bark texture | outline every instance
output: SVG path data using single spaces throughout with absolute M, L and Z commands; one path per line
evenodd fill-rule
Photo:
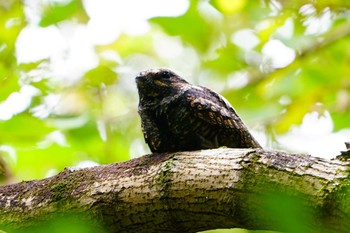
M 349 165 L 348 161 L 334 160 L 330 161 L 306 155 L 290 154 L 280 152 L 248 149 L 216 149 L 210 150 L 148 155 L 125 162 L 72 171 L 67 169 L 57 175 L 47 179 L 23 182 L 0 187 L 0 229 L 24 229 L 67 214 L 78 215 L 95 227 L 95 232 L 195 232 L 210 229 L 235 227 L 259 230 L 263 229 L 284 231 L 323 232 L 350 232 Z M 287 229 L 283 222 L 290 216 L 299 224 L 299 229 Z

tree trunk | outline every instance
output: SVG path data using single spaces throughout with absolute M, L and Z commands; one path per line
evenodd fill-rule
M 259 230 L 263 229 L 293 232 L 349 232 L 350 226 L 349 182 L 347 178 L 349 174 L 349 165 L 348 161 L 334 160 L 330 161 L 306 155 L 289 154 L 280 152 L 248 149 L 225 149 L 221 149 L 148 155 L 122 163 L 94 167 L 75 171 L 67 169 L 55 176 L 41 180 L 24 182 L 0 187 L 0 228 L 6 230 L 27 229 L 35 227 L 63 216 L 76 216 L 95 228 L 93 232 L 195 232 L 209 229 L 224 228 L 242 228 Z

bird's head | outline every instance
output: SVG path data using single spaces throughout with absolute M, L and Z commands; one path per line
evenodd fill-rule
M 153 100 L 159 100 L 165 97 L 176 94 L 180 90 L 182 85 L 188 84 L 187 82 L 171 70 L 162 68 L 156 68 L 152 69 L 146 70 L 139 73 L 136 78 L 136 82 L 140 99 L 142 100 L 146 99 Z

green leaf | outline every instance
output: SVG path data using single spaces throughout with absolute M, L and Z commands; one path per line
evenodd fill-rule
M 150 54 L 154 53 L 153 48 L 152 34 L 148 34 L 136 36 L 132 36 L 125 34 L 121 34 L 116 41 L 111 44 L 107 45 L 100 45 L 96 46 L 96 48 L 98 52 L 102 52 L 111 50 L 118 51 L 118 54 L 122 57 L 126 57 L 130 55 L 141 54 Z
M 10 94 L 14 92 L 19 90 L 20 88 L 18 81 L 18 75 L 17 70 L 8 69 L 6 66 L 5 68 L 1 62 L 0 63 L 0 102 L 8 98 Z
M 57 172 L 62 171 L 66 167 L 70 167 L 76 165 L 79 161 L 84 159 L 84 154 L 78 152 L 70 147 L 63 147 L 56 144 L 53 144 L 46 148 L 39 148 L 36 143 L 29 147 L 17 147 L 17 163 L 15 171 L 16 177 L 21 180 L 41 179 L 47 176 L 49 171 L 52 171 L 51 175 L 53 175 Z
M 209 20 L 205 19 L 198 9 L 199 1 L 191 1 L 191 4 L 187 12 L 183 15 L 179 17 L 155 17 L 149 20 L 151 23 L 158 24 L 168 34 L 172 36 L 181 36 L 182 40 L 188 43 L 202 52 L 207 51 L 215 37 L 214 34 L 216 26 L 214 22 L 209 22 Z
M 35 145 L 39 141 L 43 140 L 46 135 L 55 129 L 47 125 L 45 121 L 36 118 L 32 116 L 27 113 L 23 113 L 13 117 L 9 120 L 5 121 L 0 121 L 0 130 L 1 134 L 0 143 L 3 144 L 7 144 L 21 146 Z
M 96 122 L 91 121 L 94 119 L 92 119 L 81 127 L 74 129 L 67 130 L 66 134 L 68 141 L 76 151 L 83 151 L 90 158 L 92 158 L 100 163 L 108 163 L 118 161 L 124 161 L 130 158 L 128 153 L 130 141 L 129 136 L 121 132 L 113 132 L 109 131 L 105 142 L 102 140 L 98 131 Z
M 90 86 L 98 87 L 103 83 L 107 85 L 110 85 L 116 82 L 117 78 L 117 74 L 110 68 L 106 66 L 102 65 L 88 71 L 85 75 L 84 78 L 85 83 L 89 85 Z
M 241 52 L 237 47 L 230 43 L 228 45 L 218 50 L 217 53 L 218 57 L 216 59 L 205 61 L 203 62 L 203 66 L 207 68 L 213 69 L 220 73 L 225 75 L 229 73 L 232 73 L 233 71 L 241 69 L 246 66 L 243 56 Z
M 349 130 L 350 126 L 350 121 L 349 123 L 350 115 L 350 109 L 346 110 L 348 111 L 340 112 L 335 112 L 331 113 L 331 115 L 334 125 L 334 130 L 337 131 L 348 128 Z
M 40 22 L 39 23 L 40 26 L 45 27 L 49 26 L 70 18 L 74 18 L 78 20 L 78 21 L 82 23 L 86 23 L 87 22 L 89 18 L 85 11 L 83 6 L 81 0 L 71 0 L 71 1 L 65 4 L 64 4 L 60 2 L 55 2 L 50 5 L 46 5 L 46 7 L 44 11 Z
M 17 37 L 20 32 L 26 23 L 23 8 L 24 6 L 23 1 L 15 0 L 10 1 L 0 1 L 0 47 L 3 47 L 0 50 L 0 60 L 6 62 L 14 58 L 14 49 Z
M 216 1 L 211 1 L 214 7 L 215 7 L 219 10 L 224 14 L 229 16 L 241 11 L 245 6 L 247 2 L 246 0 L 237 0 L 233 1 L 229 0 L 214 0 Z

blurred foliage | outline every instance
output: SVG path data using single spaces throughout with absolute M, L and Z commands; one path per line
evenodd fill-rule
M 2 17 L 0 19 L 0 85 L 1 89 L 0 94 L 0 101 L 6 99 L 13 91 L 17 91 L 19 88 L 18 77 L 19 79 L 19 69 L 17 69 L 16 59 L 15 54 L 15 46 L 16 38 L 21 30 L 25 24 L 25 19 L 23 9 L 23 4 L 19 1 L 8 1 L 0 3 L 0 13 Z
M 91 220 L 86 219 L 84 215 L 77 213 L 70 213 L 65 215 L 61 214 L 56 214 L 56 216 L 49 221 L 42 222 L 44 224 L 38 225 L 30 226 L 24 229 L 6 229 L 6 232 L 19 233 L 29 232 L 44 233 L 50 232 L 55 233 L 67 232 L 68 233 L 81 233 L 106 232 L 102 227 L 95 223 L 93 224 Z
M 296 195 L 287 195 L 286 193 L 275 190 L 273 191 L 268 191 L 262 195 L 258 197 L 259 201 L 261 204 L 259 211 L 263 219 L 267 218 L 273 222 L 276 227 L 284 232 L 298 233 L 299 232 L 311 232 L 309 233 L 323 232 L 321 226 L 317 226 L 318 229 L 312 229 L 312 224 L 309 224 L 315 221 L 313 218 L 318 214 L 313 212 L 309 209 L 305 208 L 305 198 L 299 197 Z
M 349 128 L 350 107 L 349 48 L 350 20 L 349 4 L 344 1 L 279 1 L 233 1 L 223 0 L 201 1 L 189 1 L 186 13 L 176 16 L 155 16 L 148 19 L 150 31 L 134 36 L 122 31 L 112 42 L 94 45 L 98 65 L 86 69 L 85 73 L 71 82 L 52 71 L 56 61 L 51 56 L 25 63 L 17 61 L 16 40 L 22 30 L 33 25 L 61 30 L 64 36 L 67 24 L 71 28 L 89 24 L 90 17 L 81 0 L 60 1 L 46 1 L 32 5 L 18 0 L 0 2 L 1 17 L 0 22 L 0 113 L 4 113 L 0 121 L 2 154 L 18 179 L 43 178 L 50 171 L 60 171 L 66 166 L 74 166 L 83 160 L 91 160 L 98 163 L 108 163 L 125 160 L 149 152 L 143 141 L 137 110 L 137 93 L 133 78 L 140 70 L 156 66 L 166 66 L 178 71 L 191 82 L 208 86 L 220 91 L 235 107 L 250 127 L 266 132 L 278 148 L 278 134 L 286 133 L 294 125 L 300 123 L 306 113 L 316 111 L 321 115 L 326 111 L 330 112 L 336 130 Z M 284 52 L 293 51 L 290 60 L 280 64 L 279 59 L 266 53 L 267 45 L 273 41 L 280 43 Z M 32 7 L 37 17 L 34 22 L 29 16 Z M 14 108 L 8 111 L 7 105 Z
M 155 15 L 148 19 L 149 31 L 135 35 L 122 30 L 113 41 L 93 45 L 96 63 L 71 81 L 59 73 L 53 71 L 59 59 L 53 56 L 27 62 L 18 61 L 16 43 L 21 31 L 33 26 L 61 31 L 63 37 L 69 42 L 69 36 L 75 29 L 88 27 L 91 19 L 85 1 L 77 0 L 53 1 L 29 1 L 11 0 L 0 2 L 0 94 L 0 153 L 14 177 L 13 181 L 37 179 L 57 173 L 67 166 L 76 166 L 86 160 L 101 164 L 127 160 L 149 152 L 143 141 L 137 110 L 137 92 L 133 77 L 141 70 L 157 66 L 164 66 L 176 70 L 191 82 L 209 87 L 220 92 L 230 101 L 250 127 L 266 133 L 274 147 L 278 147 L 278 135 L 288 132 L 293 125 L 300 124 L 305 114 L 314 111 L 321 115 L 328 110 L 333 120 L 335 131 L 349 127 L 350 110 L 350 4 L 347 0 L 324 1 L 311 1 L 307 0 L 289 1 L 266 0 L 262 1 L 235 0 L 188 1 L 188 9 L 182 14 L 177 16 Z M 267 51 L 272 42 L 279 45 L 284 56 L 272 57 Z M 61 60 L 70 54 L 72 49 L 68 46 L 63 50 Z M 289 57 L 289 61 L 281 62 L 285 57 Z M 88 41 L 87 36 L 81 43 Z M 84 63 L 84 54 L 80 58 Z M 63 72 L 67 67 L 61 66 Z

